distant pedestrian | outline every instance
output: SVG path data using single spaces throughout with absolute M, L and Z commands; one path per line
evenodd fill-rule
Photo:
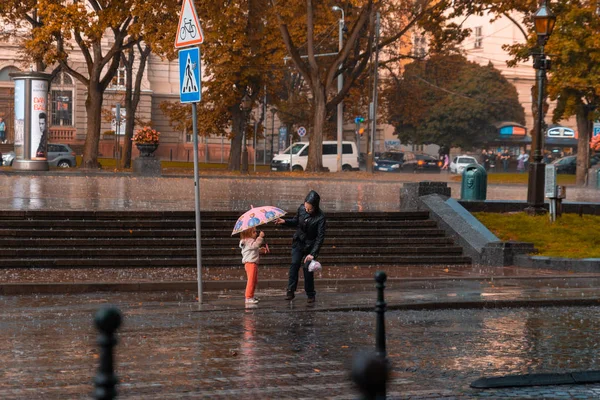
M 247 277 L 247 283 L 245 293 L 245 304 L 256 304 L 258 301 L 255 296 L 255 290 L 257 285 L 258 271 L 258 267 L 261 253 L 265 254 L 268 250 L 268 247 L 262 247 L 265 235 L 262 231 L 258 233 L 255 226 L 240 233 L 241 239 L 239 245 L 241 249 L 242 258 L 242 262 L 244 265 Z
M 525 152 L 523 157 L 524 165 L 524 170 L 527 171 L 529 162 L 530 155 L 526 152 Z
M 0 117 L 0 143 L 6 143 L 6 125 L 2 117 Z
M 485 148 L 482 152 L 481 161 L 486 171 L 488 171 L 490 167 L 490 158 L 487 150 Z
M 509 154 L 508 150 L 504 150 L 501 157 L 503 165 L 503 170 L 504 172 L 508 172 L 510 160 L 510 152 Z
M 524 168 L 525 162 L 525 151 L 522 151 L 520 155 L 517 158 L 517 171 L 521 173 L 525 170 L 525 166 Z
M 496 164 L 496 155 L 494 152 L 490 151 L 489 154 L 489 164 L 490 170 L 495 170 Z
M 308 267 L 311 261 L 317 258 L 325 237 L 326 229 L 326 218 L 320 208 L 320 196 L 316 191 L 311 190 L 306 197 L 304 202 L 298 209 L 296 214 L 293 218 L 287 219 L 280 218 L 274 221 L 277 224 L 283 224 L 287 226 L 296 227 L 297 229 L 293 237 L 292 250 L 292 262 L 289 270 L 287 291 L 285 299 L 290 301 L 294 299 L 298 281 L 299 269 L 303 265 L 304 286 L 307 297 L 308 304 L 314 304 L 316 293 L 314 286 L 314 272 L 309 271 Z
M 444 170 L 448 170 L 449 168 L 449 155 L 447 154 L 446 153 L 443 157 L 443 165 L 441 169 Z

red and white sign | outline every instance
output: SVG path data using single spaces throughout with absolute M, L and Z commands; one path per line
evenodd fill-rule
M 175 48 L 182 48 L 203 43 L 203 34 L 193 1 L 194 0 L 184 0 L 182 5 L 175 43 Z

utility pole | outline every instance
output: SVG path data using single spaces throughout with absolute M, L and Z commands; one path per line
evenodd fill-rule
M 367 163 L 366 168 L 368 172 L 373 173 L 374 171 L 373 167 L 374 155 L 374 146 L 377 124 L 377 108 L 378 86 L 378 64 L 379 48 L 380 26 L 380 13 L 377 11 L 376 18 L 376 28 L 375 53 L 373 95 L 373 106 L 371 112 L 372 112 L 371 119 L 371 138 L 370 145 L 367 156 Z

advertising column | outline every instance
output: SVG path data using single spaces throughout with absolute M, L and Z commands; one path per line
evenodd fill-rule
M 15 147 L 16 159 L 13 165 L 14 169 L 43 171 L 48 170 L 47 151 L 49 132 L 48 106 L 47 101 L 50 75 L 36 72 L 14 73 L 9 75 L 15 82 Z

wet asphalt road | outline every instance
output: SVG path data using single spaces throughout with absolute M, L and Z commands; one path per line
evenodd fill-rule
M 299 298 L 289 310 L 256 309 L 203 312 L 185 293 L 155 293 L 105 294 L 98 293 L 89 295 L 21 296 L 0 296 L 0 327 L 4 340 L 0 341 L 0 361 L 3 365 L 0 392 L 1 399 L 89 399 L 98 360 L 91 315 L 102 305 L 111 302 L 123 310 L 126 319 L 119 333 L 120 342 L 116 350 L 121 399 L 237 398 L 352 399 L 358 397 L 348 377 L 352 355 L 362 349 L 374 347 L 375 314 L 371 312 L 346 312 L 312 311 Z M 390 311 L 386 313 L 387 349 L 394 369 L 388 391 L 390 398 L 502 398 L 591 399 L 600 397 L 600 385 L 560 386 L 482 391 L 471 389 L 467 385 L 479 377 L 521 373 L 577 371 L 600 368 L 599 349 L 600 307 L 555 307 L 539 309 L 524 308 L 485 310 Z

